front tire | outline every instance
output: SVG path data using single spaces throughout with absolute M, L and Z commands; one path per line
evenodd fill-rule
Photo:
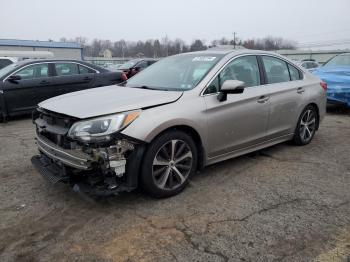
M 295 144 L 300 145 L 305 145 L 309 144 L 312 140 L 315 134 L 318 123 L 318 116 L 317 111 L 315 107 L 311 105 L 308 105 L 303 111 L 299 117 L 297 127 L 296 127 L 293 140 Z
M 174 130 L 165 133 L 156 138 L 147 149 L 142 166 L 142 172 L 141 177 L 144 189 L 151 195 L 158 198 L 170 197 L 179 193 L 187 186 L 190 177 L 195 173 L 197 166 L 197 157 L 198 155 L 196 146 L 191 136 L 181 131 Z

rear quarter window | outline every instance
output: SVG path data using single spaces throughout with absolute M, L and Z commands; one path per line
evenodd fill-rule
M 96 73 L 95 71 L 91 69 L 86 67 L 79 64 L 78 66 L 79 68 L 79 73 L 82 74 Z
M 288 67 L 290 75 L 291 81 L 300 80 L 302 79 L 302 74 L 298 69 L 293 66 L 289 64 L 288 63 Z

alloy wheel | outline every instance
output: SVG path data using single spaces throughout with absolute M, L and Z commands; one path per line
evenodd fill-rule
M 309 109 L 305 111 L 301 118 L 300 123 L 300 127 L 299 131 L 300 139 L 303 140 L 304 143 L 309 142 L 312 138 L 314 134 L 316 127 L 316 114 L 314 110 L 310 109 Z
M 181 140 L 170 140 L 161 147 L 156 154 L 153 161 L 152 172 L 155 183 L 160 189 L 170 190 L 177 188 L 183 184 L 187 179 L 191 171 L 193 159 L 193 155 L 191 149 L 187 143 Z

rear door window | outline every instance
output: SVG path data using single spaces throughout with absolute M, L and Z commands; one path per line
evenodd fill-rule
M 55 68 L 57 76 L 64 76 L 75 75 L 79 74 L 79 72 L 78 65 L 74 63 L 55 63 Z
M 262 56 L 262 59 L 264 64 L 266 76 L 268 84 L 272 84 L 277 83 L 286 82 L 290 81 L 289 71 L 288 70 L 287 63 L 284 61 L 280 59 L 274 57 L 266 56 Z

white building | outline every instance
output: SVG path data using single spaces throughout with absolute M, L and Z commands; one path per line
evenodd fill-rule
M 279 50 L 276 52 L 287 57 L 294 60 L 299 60 L 299 61 L 307 59 L 313 59 L 318 62 L 322 64 L 326 62 L 333 57 L 339 54 L 344 53 L 350 52 L 350 50 L 349 49 L 341 50 L 300 50 L 296 49 L 298 50 Z
M 65 42 L 43 41 L 24 40 L 4 39 L 0 39 L 0 51 L 4 50 L 9 51 L 17 52 L 24 51 L 45 51 L 53 53 L 55 59 L 73 59 L 82 60 L 83 58 L 82 52 L 83 48 L 80 44 L 73 42 Z

